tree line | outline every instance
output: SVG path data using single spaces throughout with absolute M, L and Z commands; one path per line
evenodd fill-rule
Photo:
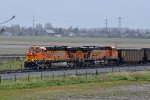
M 33 36 L 31 35 L 40 36 L 49 36 L 72 37 L 109 37 L 116 38 L 120 37 L 127 38 L 150 38 L 150 30 L 146 29 L 139 29 L 121 28 L 114 27 L 104 28 L 84 28 L 74 27 L 70 26 L 66 28 L 56 27 L 55 27 L 50 23 L 46 23 L 45 25 L 39 24 L 35 25 L 35 27 L 26 27 L 18 25 L 6 26 L 0 27 L 0 35 L 3 36 Z

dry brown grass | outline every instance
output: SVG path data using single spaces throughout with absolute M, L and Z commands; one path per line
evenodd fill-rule
M 125 72 L 121 72 L 109 73 L 105 74 L 107 75 L 120 76 L 128 76 L 141 75 L 146 75 L 150 74 L 150 71 L 141 71 L 133 72 L 129 72 L 123 71 Z
M 148 39 L 133 39 L 115 38 L 90 38 L 72 37 L 59 37 L 61 38 L 55 37 L 23 37 L 0 37 L 0 45 L 9 45 L 13 45 L 14 47 L 14 48 L 7 48 L 3 48 L 3 46 L 0 47 L 0 53 L 4 54 L 11 53 L 25 53 L 28 49 L 30 46 L 35 45 L 39 45 L 56 46 L 109 46 L 116 45 L 117 48 L 150 48 L 150 40 Z M 15 46 L 16 45 L 27 46 L 23 48 L 22 47 L 18 48 L 16 48 Z M 117 40 L 117 45 L 116 43 Z
M 149 84 L 149 82 L 139 82 L 137 81 L 136 83 L 133 81 L 128 82 L 124 81 L 118 81 L 116 82 L 111 82 L 93 83 L 79 84 L 71 85 L 57 86 L 49 87 L 45 87 L 29 89 L 25 89 L 9 90 L 5 90 L 1 91 L 0 89 L 0 99 L 7 100 L 41 100 L 65 100 L 70 97 L 71 98 L 77 98 L 75 99 L 82 97 L 99 97 L 99 98 L 107 96 L 114 96 L 126 94 L 127 95 L 132 95 L 130 91 L 130 93 L 124 92 L 116 91 L 113 89 L 110 88 L 124 86 L 128 87 L 126 86 L 130 85 Z

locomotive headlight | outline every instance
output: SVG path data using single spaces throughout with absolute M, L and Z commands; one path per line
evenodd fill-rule
M 27 62 L 34 62 L 34 59 L 29 60 L 29 59 L 24 60 Z
M 30 60 L 33 62 L 34 62 L 34 59 Z

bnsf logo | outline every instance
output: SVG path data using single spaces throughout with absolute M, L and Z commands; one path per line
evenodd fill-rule
M 50 54 L 46 54 L 47 59 L 48 58 L 50 58 L 54 55 Z
M 65 54 L 63 53 L 58 53 L 57 52 L 56 57 L 60 58 L 65 56 Z

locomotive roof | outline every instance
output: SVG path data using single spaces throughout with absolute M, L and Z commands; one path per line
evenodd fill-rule
M 80 47 L 67 47 L 66 50 L 73 51 L 80 50 Z
M 90 51 L 95 49 L 95 46 L 84 46 L 79 48 L 81 49 L 79 50 Z
M 79 49 L 84 50 L 88 50 L 86 51 L 91 50 L 111 50 L 112 48 L 108 46 L 109 47 L 103 47 L 91 46 L 84 46 Z
M 60 50 L 65 50 L 74 51 L 81 50 L 85 51 L 98 50 L 110 50 L 113 48 L 109 46 L 103 47 L 93 46 L 89 46 L 75 47 L 61 46 L 47 46 L 49 47 L 45 47 L 47 51 L 53 51 L 57 50 L 55 51 Z
M 150 48 L 141 48 L 141 50 L 150 50 Z
M 138 50 L 142 50 L 140 49 L 116 49 L 120 51 L 122 50 L 125 51 L 131 51 Z
M 66 47 L 68 46 L 52 46 L 48 47 L 45 47 L 47 51 L 50 51 L 57 50 L 55 51 L 60 50 L 66 50 Z

